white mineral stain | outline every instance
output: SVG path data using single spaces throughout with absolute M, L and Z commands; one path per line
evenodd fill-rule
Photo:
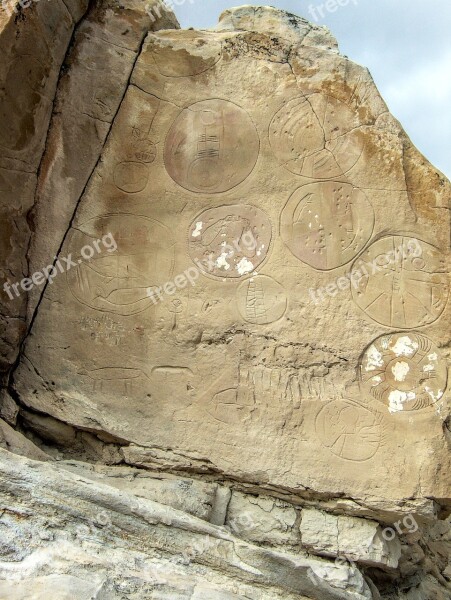
M 391 369 L 394 376 L 395 380 L 401 382 L 405 381 L 406 377 L 410 370 L 408 363 L 404 362 L 397 362 Z
M 236 269 L 240 275 L 244 275 L 253 271 L 254 267 L 254 265 L 245 257 L 243 257 L 238 264 L 237 263 Z
M 259 258 L 261 256 L 261 252 L 259 249 L 256 253 L 256 254 Z
M 397 356 L 402 356 L 411 357 L 418 349 L 418 343 L 413 341 L 410 337 L 406 336 L 398 338 L 395 344 L 391 349 L 393 353 Z
M 385 350 L 387 350 L 389 346 L 390 338 L 388 337 L 386 337 L 382 339 L 381 343 L 381 347 Z
M 398 390 L 393 390 L 389 395 L 388 400 L 389 398 L 389 409 L 390 413 L 394 413 L 398 412 L 403 411 L 403 404 L 408 401 L 414 400 L 416 398 L 416 394 L 413 392 L 406 392 Z
M 384 363 L 382 355 L 378 350 L 375 345 L 371 345 L 367 352 L 367 360 L 366 371 L 371 371 L 376 370 L 376 368 L 382 367 Z
M 382 381 L 383 381 L 381 376 L 375 376 L 373 377 L 372 378 L 373 386 L 379 385 Z
M 430 364 L 423 366 L 423 371 L 425 372 L 429 372 L 434 370 L 434 366 Z
M 192 237 L 198 237 L 202 234 L 201 233 L 203 226 L 203 222 L 197 222 L 196 225 L 195 229 L 192 234 Z
M 428 358 L 431 361 L 437 361 L 438 359 L 438 355 L 435 353 L 433 353 L 429 355 Z
M 219 268 L 224 268 L 226 271 L 230 269 L 230 265 L 227 261 L 228 255 L 228 253 L 223 253 L 217 258 L 216 262 L 216 266 Z
M 444 394 L 444 391 L 442 390 L 438 390 L 436 394 L 435 394 L 433 390 L 427 386 L 425 386 L 425 389 L 426 391 L 430 396 L 434 403 L 441 399 Z

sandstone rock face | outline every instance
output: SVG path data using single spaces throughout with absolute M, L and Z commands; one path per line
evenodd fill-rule
M 43 271 L 42 280 L 11 301 L 3 291 L 0 317 L 9 327 L 2 336 L 1 365 L 9 379 L 0 399 L 0 597 L 10 599 L 48 596 L 107 599 L 346 599 L 425 600 L 450 598 L 450 342 L 450 183 L 420 155 L 386 107 L 367 70 L 342 57 L 329 30 L 268 6 L 226 10 L 215 30 L 180 30 L 174 15 L 156 3 L 146 6 L 131 0 L 120 6 L 109 1 L 68 8 L 66 30 L 54 7 L 44 6 L 59 27 L 47 70 L 20 83 L 4 68 L 19 57 L 31 72 L 39 66 L 13 45 L 0 65 L 5 83 L 0 118 L 4 120 L 1 166 L 5 184 L 2 268 L 8 284 Z M 30 8 L 30 21 L 8 21 L 0 34 L 0 45 L 20 26 L 22 43 L 30 45 L 45 14 Z M 15 171 L 26 171 L 19 197 Z M 41 92 L 28 90 L 35 76 Z

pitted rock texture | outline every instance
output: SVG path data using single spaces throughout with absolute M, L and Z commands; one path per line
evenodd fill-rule
M 179 599 L 446 600 L 451 597 L 449 512 L 451 507 L 450 446 L 450 183 L 421 156 L 386 107 L 368 71 L 342 56 L 329 30 L 269 6 L 227 9 L 214 30 L 180 30 L 174 14 L 157 3 L 106 1 L 67 10 L 62 21 L 56 4 L 35 5 L 6 20 L 0 38 L 7 51 L 0 61 L 2 135 L 0 163 L 3 243 L 2 281 L 10 285 L 53 265 L 55 276 L 10 300 L 2 290 L 0 365 L 6 381 L 0 400 L 0 597 L 7 600 L 69 594 L 76 598 Z M 58 40 L 37 62 L 26 51 L 48 19 Z M 17 64 L 30 74 L 25 84 L 15 78 Z

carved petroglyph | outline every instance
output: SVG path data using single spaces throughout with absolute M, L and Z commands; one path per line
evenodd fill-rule
M 159 222 L 144 217 L 124 214 L 115 214 L 95 218 L 71 231 L 69 247 L 78 265 L 67 272 L 67 279 L 70 290 L 77 300 L 97 310 L 124 315 L 129 315 L 141 312 L 153 304 L 147 293 L 149 289 L 162 285 L 169 280 L 173 270 L 174 260 L 174 243 L 169 229 Z M 81 248 L 108 233 L 112 233 L 118 247 L 116 252 L 107 255 L 101 254 L 94 256 L 91 260 L 87 260 L 80 255 Z
M 133 160 L 147 164 L 152 164 L 156 157 L 157 151 L 155 143 L 148 137 L 150 130 L 146 133 L 137 126 L 132 126 L 131 131 L 131 138 L 128 149 L 128 159 Z
M 247 178 L 255 166 L 259 151 L 259 139 L 256 129 L 249 116 L 244 110 L 231 102 L 217 99 L 211 99 L 194 104 L 183 111 L 175 121 L 166 139 L 164 158 L 167 171 L 174 181 L 186 189 L 194 192 L 215 193 L 224 192 L 236 186 Z
M 130 161 L 125 161 L 116 165 L 114 172 L 114 182 L 118 189 L 127 193 L 138 193 L 144 190 L 147 185 L 149 177 L 149 172 L 148 167 L 145 163 Z
M 152 138 L 152 128 L 160 107 L 160 100 L 153 97 L 143 99 L 138 96 L 133 103 L 134 113 L 128 117 L 120 115 L 119 121 L 114 135 L 114 139 L 119 159 L 113 170 L 113 177 L 114 183 L 118 189 L 126 193 L 133 194 L 141 192 L 146 188 L 150 174 L 150 165 L 155 161 L 157 154 L 157 147 Z
M 189 229 L 188 236 L 189 253 L 194 262 L 199 265 L 199 261 L 207 261 L 211 259 L 211 268 L 200 268 L 204 273 L 219 278 L 240 278 L 248 275 L 264 262 L 268 253 L 272 237 L 272 228 L 270 220 L 265 213 L 256 207 L 245 205 L 230 205 L 209 209 L 200 214 L 193 222 Z
M 353 297 L 358 306 L 370 317 L 377 322 L 388 327 L 403 329 L 411 329 L 431 324 L 439 318 L 445 309 L 449 294 L 449 278 L 447 271 L 446 259 L 437 248 L 425 242 L 404 236 L 391 236 L 379 239 L 367 249 L 360 258 L 367 264 L 376 264 L 383 268 L 374 273 L 369 272 L 361 273 L 357 286 L 353 287 Z M 409 247 L 410 242 L 421 250 L 421 257 L 417 251 L 411 254 L 407 253 L 396 257 L 397 249 Z M 359 269 L 358 260 L 352 268 L 356 273 Z
M 266 368 L 262 366 L 246 367 L 241 365 L 239 369 L 238 386 L 222 389 L 214 394 L 207 406 L 207 412 L 217 420 L 229 424 L 239 424 L 250 418 L 253 412 L 264 405 L 272 406 L 276 404 L 285 407 L 299 406 L 301 399 L 301 392 L 298 378 L 296 374 L 287 370 Z
M 320 410 L 316 418 L 316 431 L 322 443 L 326 447 L 334 454 L 345 460 L 361 462 L 371 459 L 377 452 L 383 440 L 381 422 L 381 418 L 370 410 L 361 406 L 351 400 L 341 399 L 330 402 Z
M 239 287 L 237 291 L 236 297 L 238 309 L 243 319 L 251 323 L 261 325 L 272 323 L 280 319 L 285 313 L 287 306 L 287 297 L 284 288 L 275 280 L 268 276 L 258 275 L 243 282 Z
M 119 345 L 121 341 L 126 335 L 126 329 L 124 325 L 111 319 L 108 315 L 103 315 L 99 317 L 93 317 L 85 316 L 77 321 L 82 331 L 89 332 L 90 338 L 94 340 L 95 343 L 104 344 L 115 346 Z
M 402 411 L 420 410 L 434 404 L 443 397 L 447 383 L 447 365 L 436 345 L 428 338 L 417 333 L 408 334 L 404 333 L 398 333 L 380 337 L 374 341 L 362 356 L 359 366 L 359 374 L 362 390 L 388 406 L 391 413 Z
M 363 192 L 346 183 L 334 182 L 322 182 L 301 187 L 293 193 L 282 212 L 280 230 L 282 238 L 289 249 L 298 259 L 319 270 L 332 270 L 345 264 L 356 257 L 365 246 L 372 235 L 374 224 L 374 210 Z
M 106 367 L 85 372 L 81 372 L 78 374 L 86 376 L 93 381 L 93 391 L 98 391 L 102 392 L 118 388 L 126 395 L 130 395 L 133 390 L 133 382 L 141 378 L 147 378 L 144 372 L 139 369 L 118 367 Z
M 361 132 L 356 128 L 359 123 L 358 113 L 335 98 L 317 93 L 311 96 L 291 99 L 276 113 L 269 127 L 269 137 L 272 150 L 283 166 L 292 173 L 315 179 L 330 179 L 343 176 L 358 162 L 363 150 L 363 140 Z

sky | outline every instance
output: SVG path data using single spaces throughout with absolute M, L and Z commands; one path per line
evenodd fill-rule
M 382 95 L 393 115 L 397 118 L 420 151 L 451 180 L 451 0 L 349 0 L 347 6 L 337 6 L 336 12 L 326 12 L 326 0 L 268 0 L 269 5 L 289 11 L 320 25 L 326 25 L 337 38 L 341 53 L 358 63 L 368 67 Z M 182 27 L 207 28 L 214 27 L 222 11 L 246 2 L 227 0 L 177 0 L 175 11 Z M 267 4 L 257 2 L 252 5 L 263 5 Z

